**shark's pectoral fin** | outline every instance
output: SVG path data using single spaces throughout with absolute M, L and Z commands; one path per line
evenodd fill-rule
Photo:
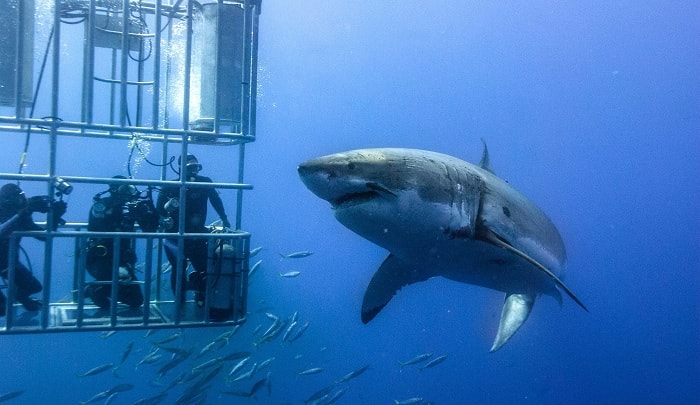
M 361 315 L 362 321 L 365 324 L 372 320 L 391 299 L 403 286 L 428 279 L 429 275 L 420 274 L 416 269 L 402 261 L 392 254 L 389 254 L 372 278 L 364 296 Z
M 534 304 L 536 296 L 535 294 L 507 294 L 503 308 L 498 330 L 496 337 L 490 352 L 495 352 L 507 342 L 525 321 L 528 317 Z
M 521 257 L 539 269 L 552 279 L 556 285 L 563 289 L 581 308 L 588 312 L 587 307 L 582 302 L 564 282 L 548 269 L 540 263 L 532 258 L 527 254 L 516 248 L 488 228 L 483 228 L 481 231 L 484 239 L 513 253 Z

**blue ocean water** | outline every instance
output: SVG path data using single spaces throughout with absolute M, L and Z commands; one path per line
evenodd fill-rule
M 262 2 L 257 140 L 246 148 L 246 180 L 256 187 L 245 195 L 244 228 L 252 233 L 252 246 L 262 246 L 263 265 L 250 281 L 249 318 L 223 351 L 250 350 L 256 363 L 274 357 L 268 369 L 250 380 L 229 384 L 219 377 L 206 386 L 206 403 L 300 403 L 349 372 L 368 364 L 370 369 L 341 386 L 347 389 L 337 404 L 386 404 L 417 397 L 436 404 L 493 403 L 567 404 L 572 403 L 700 403 L 700 193 L 700 52 L 700 7 L 692 2 L 631 1 L 575 3 L 540 1 L 524 4 L 445 1 L 320 2 L 296 3 L 269 0 Z M 489 353 L 504 299 L 501 293 L 438 278 L 406 288 L 367 326 L 359 321 L 360 304 L 367 284 L 387 252 L 347 230 L 333 218 L 329 205 L 311 194 L 299 180 L 295 167 L 305 159 L 349 149 L 387 146 L 429 149 L 478 163 L 482 138 L 488 143 L 495 172 L 538 204 L 552 219 L 564 237 L 569 260 L 566 281 L 591 310 L 587 314 L 565 297 L 562 308 L 552 298 L 540 298 L 524 326 L 499 352 Z M 154 378 L 161 363 L 135 365 L 149 353 L 151 342 L 179 331 L 161 331 L 145 339 L 143 332 L 121 332 L 104 339 L 97 333 L 1 336 L 4 356 L 0 392 L 24 390 L 14 403 L 76 403 L 123 382 L 135 387 L 114 397 L 111 404 L 128 404 L 160 392 L 181 372 L 219 354 L 192 359 L 163 379 Z M 275 341 L 254 347 L 256 327 L 270 325 L 264 311 L 287 317 L 296 311 L 309 330 L 293 343 Z M 98 164 L 120 169 L 126 159 L 126 149 L 89 162 L 77 151 L 99 149 L 98 141 L 76 140 L 75 171 Z M 223 150 L 195 150 L 209 177 L 225 176 L 234 158 Z M 224 329 L 185 330 L 177 341 L 180 346 L 202 348 Z M 116 376 L 108 372 L 82 378 L 75 375 L 104 363 L 117 362 L 130 341 L 134 348 Z M 271 372 L 271 394 L 263 390 L 250 400 L 221 393 L 227 390 L 249 389 L 267 371 Z M 443 363 L 428 369 L 397 364 L 424 352 L 448 356 Z M 71 200 L 67 218 L 85 219 L 90 201 Z M 279 253 L 310 249 L 314 254 L 304 259 L 280 260 Z M 172 386 L 164 403 L 174 403 L 187 384 Z M 1 153 L 14 160 L 22 148 L 11 145 Z M 301 376 L 296 373 L 312 367 L 323 367 L 322 373 Z M 301 271 L 297 278 L 281 278 L 278 273 Z

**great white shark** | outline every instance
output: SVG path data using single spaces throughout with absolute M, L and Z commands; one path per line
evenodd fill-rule
M 464 283 L 485 287 L 506 293 L 496 338 L 490 351 L 496 351 L 510 339 L 528 317 L 537 297 L 543 294 L 554 297 L 561 304 L 561 289 L 586 311 L 585 306 L 563 282 L 566 265 L 566 252 L 560 233 L 545 213 L 527 198 L 493 173 L 485 143 L 482 158 L 478 166 L 448 155 L 424 150 L 396 148 L 366 149 L 353 150 L 312 159 L 299 165 L 298 172 L 303 182 L 314 194 L 330 203 L 338 221 L 354 232 L 389 251 L 388 256 L 371 279 L 362 303 L 362 322 L 369 323 L 402 287 L 438 276 Z

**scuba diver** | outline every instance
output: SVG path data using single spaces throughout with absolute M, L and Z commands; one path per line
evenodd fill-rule
M 164 248 L 167 257 L 172 267 L 171 284 L 174 295 L 176 290 L 178 260 L 183 260 L 183 279 L 181 300 L 184 301 L 185 290 L 195 290 L 194 299 L 199 307 L 203 307 L 205 298 L 207 262 L 208 254 L 206 238 L 189 238 L 184 240 L 184 251 L 178 252 L 178 239 L 165 239 Z M 230 224 L 227 218 L 222 200 L 217 190 L 212 187 L 187 187 L 186 192 L 184 233 L 209 233 L 210 231 L 206 226 L 207 211 L 209 202 L 220 217 L 224 228 L 230 228 Z M 161 224 L 166 232 L 179 232 L 179 187 L 164 187 L 159 194 L 156 206 L 158 211 L 162 218 Z M 184 165 L 186 180 L 190 182 L 212 182 L 211 178 L 199 175 L 202 166 L 194 155 L 188 154 Z M 186 276 L 187 259 L 195 270 L 189 276 L 189 282 Z M 180 157 L 178 163 L 180 172 L 183 166 Z
M 134 185 L 112 183 L 107 191 L 100 192 L 94 197 L 88 220 L 88 231 L 103 232 L 134 232 L 136 222 L 144 232 L 156 232 L 158 225 L 158 215 L 155 209 L 150 191 L 140 194 Z M 144 298 L 140 286 L 136 283 L 135 266 L 137 259 L 135 252 L 135 242 L 133 238 L 119 238 L 120 246 L 118 267 L 119 280 L 117 300 L 133 308 L 139 308 L 143 303 Z M 93 237 L 87 241 L 86 266 L 88 273 L 98 281 L 112 281 L 113 270 L 114 238 L 104 237 L 97 238 Z M 85 295 L 91 299 L 93 303 L 103 309 L 109 309 L 111 302 L 111 283 L 98 283 L 90 285 L 86 288 Z M 115 179 L 127 179 L 123 176 L 114 176 Z
M 10 235 L 16 231 L 44 231 L 45 229 L 35 223 L 32 218 L 33 212 L 47 213 L 53 209 L 53 224 L 52 229 L 56 230 L 61 218 L 66 211 L 68 205 L 63 201 L 54 201 L 48 196 L 35 196 L 27 199 L 24 192 L 17 184 L 9 183 L 0 187 L 0 276 L 7 281 L 9 266 Z M 40 282 L 24 264 L 20 263 L 19 258 L 15 256 L 14 280 L 15 288 L 15 299 L 28 311 L 38 311 L 42 306 L 42 302 L 29 296 L 43 290 Z M 7 308 L 6 296 L 0 291 L 0 316 L 4 316 Z M 44 241 L 44 237 L 36 237 L 36 239 Z

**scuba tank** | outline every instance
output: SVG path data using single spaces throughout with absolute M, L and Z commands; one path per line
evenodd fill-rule
M 209 257 L 211 265 L 209 268 L 210 273 L 207 276 L 207 298 L 209 301 L 209 320 L 216 322 L 222 322 L 232 319 L 235 299 L 236 281 L 240 282 L 240 266 L 241 260 L 237 259 L 236 250 L 226 239 L 210 239 Z M 238 280 L 236 280 L 236 271 L 238 267 Z

